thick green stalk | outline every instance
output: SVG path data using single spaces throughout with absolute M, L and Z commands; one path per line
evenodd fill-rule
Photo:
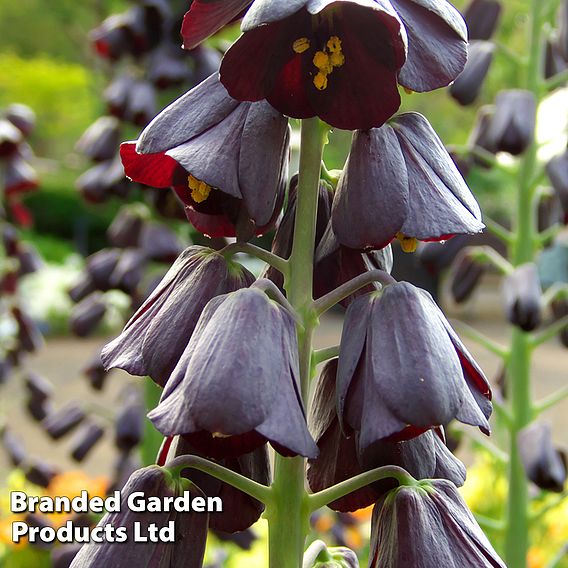
M 303 400 L 306 405 L 311 377 L 312 337 L 317 321 L 312 306 L 313 263 L 319 180 L 324 143 L 327 132 L 317 118 L 302 121 L 300 164 L 297 205 L 293 246 L 289 262 L 289 272 L 285 285 L 288 299 L 300 317 L 302 325 L 298 327 L 298 339 L 301 389 Z M 309 514 L 305 481 L 305 461 L 302 457 L 286 458 L 276 454 L 275 460 L 272 503 L 267 509 L 265 515 L 269 524 L 269 559 L 271 568 L 298 568 L 302 563 L 305 541 L 309 528 Z
M 509 568 L 526 568 L 529 539 L 529 504 L 528 483 L 517 445 L 517 438 L 519 431 L 529 424 L 532 418 L 531 368 L 532 354 L 532 346 L 529 334 L 515 327 L 513 331 L 508 373 L 508 389 L 511 399 L 511 420 L 509 425 L 510 447 L 508 504 L 505 543 L 505 559 Z M 535 140 L 522 159 L 519 175 L 517 198 L 517 210 L 515 222 L 515 240 L 511 252 L 511 258 L 514 266 L 533 261 L 537 250 L 537 230 L 534 181 L 537 165 L 537 144 Z M 543 4 L 542 0 L 531 0 L 531 24 L 526 88 L 533 93 L 538 104 L 541 98 L 542 64 L 543 57 L 542 16 Z
M 150 420 L 146 417 L 144 421 L 144 430 L 142 443 L 140 449 L 143 466 L 148 466 L 156 463 L 156 458 L 163 440 L 163 436 L 156 429 Z M 144 394 L 146 410 L 149 411 L 158 406 L 161 394 L 161 389 L 149 377 L 145 377 Z

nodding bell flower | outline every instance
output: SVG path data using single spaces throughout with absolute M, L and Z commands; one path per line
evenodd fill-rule
M 112 159 L 115 156 L 120 144 L 120 124 L 117 118 L 112 116 L 102 116 L 89 126 L 76 144 L 76 150 L 92 160 L 98 162 Z
M 256 0 L 245 15 L 241 27 L 243 34 L 227 52 L 221 64 L 221 80 L 233 97 L 245 101 L 266 100 L 284 114 L 297 118 L 319 117 L 334 127 L 353 130 L 381 126 L 400 106 L 399 84 L 413 91 L 428 91 L 447 85 L 459 75 L 466 61 L 467 30 L 459 12 L 448 3 L 425 2 L 421 0 L 395 0 L 376 2 L 368 0 L 302 0 L 295 2 L 274 2 L 270 0 Z M 194 19 L 190 11 L 186 17 L 185 43 L 193 43 L 187 32 L 195 30 L 200 17 L 206 19 L 196 11 Z
M 401 486 L 380 499 L 374 507 L 371 528 L 371 546 L 369 568 L 394 568 L 415 566 L 420 568 L 461 567 L 492 568 L 506 568 L 483 532 L 454 485 L 448 480 L 427 480 L 414 487 Z
M 502 91 L 498 94 L 495 100 L 495 110 L 488 125 L 486 134 L 488 147 L 494 152 L 507 152 L 513 155 L 520 155 L 533 143 L 536 123 L 536 103 L 534 94 L 528 91 L 518 89 Z
M 333 359 L 325 365 L 317 382 L 310 424 L 320 452 L 317 458 L 308 461 L 307 477 L 310 488 L 314 493 L 346 480 L 365 471 L 385 465 L 398 465 L 418 479 L 429 478 L 443 478 L 451 481 L 458 486 L 463 485 L 466 473 L 465 468 L 461 462 L 453 456 L 446 446 L 442 427 L 432 429 L 410 440 L 395 441 L 387 440 L 378 440 L 361 453 L 358 449 L 359 432 L 354 432 L 349 438 L 342 432 L 336 412 L 336 389 L 337 359 Z M 386 479 L 374 483 L 327 505 L 337 511 L 353 511 L 371 505 L 384 493 L 396 487 L 397 481 L 390 479 Z
M 372 444 L 381 439 L 409 439 L 433 427 L 449 423 L 453 419 L 476 426 L 486 433 L 490 430 L 487 420 L 491 412 L 491 392 L 485 376 L 461 342 L 441 311 L 428 293 L 404 281 L 383 287 L 382 291 L 362 296 L 353 301 L 347 310 L 340 347 L 337 388 L 337 411 L 343 430 L 347 433 L 354 430 L 359 432 L 358 450 L 362 455 Z
M 479 207 L 444 146 L 426 119 L 418 113 L 405 113 L 394 118 L 381 128 L 355 132 L 348 160 L 339 182 L 332 209 L 333 231 L 342 245 L 362 250 L 383 248 L 395 238 L 399 239 L 405 252 L 415 251 L 417 241 L 445 240 L 456 234 L 480 232 L 484 228 Z
M 501 3 L 497 0 L 471 0 L 464 12 L 464 16 L 467 26 L 470 40 L 489 40 L 493 35 L 498 24 L 502 8 Z
M 541 489 L 559 493 L 563 491 L 567 476 L 567 462 L 565 453 L 556 449 L 553 444 L 550 425 L 544 422 L 537 421 L 520 431 L 517 438 L 520 456 L 528 479 Z
M 568 224 L 568 151 L 565 151 L 564 153 L 551 159 L 546 166 L 546 171 L 556 195 L 561 205 L 565 224 Z
M 532 331 L 540 325 L 542 318 L 542 291 L 537 266 L 533 263 L 526 263 L 518 267 L 504 279 L 503 284 L 504 307 L 506 316 L 509 322 L 519 327 L 525 331 Z
M 172 187 L 185 205 L 187 218 L 201 232 L 213 237 L 243 235 L 262 234 L 274 223 L 283 201 L 289 153 L 289 129 L 287 119 L 265 102 L 253 103 L 240 103 L 230 97 L 214 74 L 161 112 L 142 133 L 138 141 L 124 143 L 120 149 L 126 175 L 135 181 L 157 188 Z
M 485 264 L 477 259 L 474 253 L 466 249 L 459 252 L 452 264 L 451 272 L 449 277 L 450 281 L 450 289 L 453 300 L 457 303 L 462 303 L 468 300 L 477 287 L 487 268 Z
M 106 513 L 97 526 L 125 527 L 130 538 L 133 533 L 135 523 L 140 523 L 141 534 L 145 534 L 152 523 L 160 529 L 168 527 L 170 522 L 174 522 L 174 542 L 134 542 L 131 538 L 124 543 L 107 540 L 98 543 L 92 541 L 84 545 L 72 562 L 70 568 L 94 568 L 104 566 L 110 568 L 118 568 L 126 566 L 134 566 L 141 568 L 174 568 L 182 565 L 191 568 L 201 568 L 203 560 L 207 535 L 208 517 L 206 513 L 166 511 L 154 512 L 132 512 L 128 506 L 128 498 L 136 492 L 141 492 L 147 497 L 155 497 L 162 499 L 182 496 L 184 491 L 191 491 L 191 498 L 204 495 L 199 489 L 183 478 L 176 478 L 166 470 L 154 465 L 134 472 L 121 492 L 120 512 Z
M 215 298 L 209 302 L 202 314 L 188 345 L 168 380 L 159 405 L 148 414 L 156 428 L 166 436 L 185 435 L 196 449 L 208 456 L 217 458 L 234 456 L 248 453 L 268 441 L 283 455 L 301 455 L 314 458 L 317 454 L 317 447 L 308 431 L 301 397 L 299 393 L 299 371 L 295 321 L 292 315 L 258 288 L 248 288 Z
M 468 60 L 463 71 L 449 88 L 450 95 L 459 103 L 465 106 L 473 104 L 478 97 L 492 62 L 495 49 L 495 45 L 491 42 L 478 40 L 471 43 L 469 49 L 468 56 Z
M 134 375 L 149 375 L 159 386 L 164 386 L 185 350 L 203 309 L 212 298 L 251 285 L 255 277 L 239 264 L 225 259 L 222 255 L 205 247 L 191 246 L 182 253 L 157 287 L 126 325 L 121 335 L 104 347 L 101 357 L 106 369 L 121 368 Z

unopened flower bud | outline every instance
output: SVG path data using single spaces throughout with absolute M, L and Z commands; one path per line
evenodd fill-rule
M 118 448 L 126 452 L 131 450 L 139 444 L 142 438 L 144 429 L 145 410 L 140 400 L 136 397 L 130 397 L 126 404 L 120 410 L 116 422 L 115 443 Z
M 495 111 L 490 122 L 487 133 L 488 142 L 496 152 L 502 151 L 515 155 L 520 155 L 533 143 L 536 123 L 536 104 L 534 94 L 528 91 L 519 89 L 502 91 L 498 94 L 495 100 Z
M 152 84 L 144 81 L 138 81 L 130 88 L 132 89 L 128 98 L 126 113 L 126 119 L 137 126 L 142 127 L 146 126 L 156 114 L 157 108 L 156 92 Z
M 110 242 L 114 247 L 121 248 L 138 247 L 140 236 L 144 222 L 143 217 L 143 212 L 128 206 L 122 208 L 112 222 L 107 231 L 107 236 Z
M 110 277 L 109 282 L 112 288 L 120 290 L 128 294 L 133 294 L 136 290 L 143 276 L 143 271 L 147 261 L 145 253 L 137 249 L 128 249 L 123 251 Z
M 47 488 L 53 478 L 59 473 L 57 468 L 45 462 L 37 460 L 35 460 L 29 467 L 26 472 L 26 479 L 31 483 L 42 487 Z
M 37 373 L 31 371 L 27 373 L 25 380 L 25 385 L 31 397 L 32 398 L 39 401 L 44 401 L 49 399 L 52 395 L 54 391 L 54 386 L 50 381 Z
M 43 338 L 34 320 L 19 308 L 12 308 L 12 315 L 16 321 L 18 330 L 17 332 L 18 346 L 24 351 L 33 353 L 43 345 Z
M 100 162 L 112 159 L 118 151 L 120 140 L 120 124 L 117 118 L 112 116 L 102 116 L 89 126 L 76 144 L 76 150 L 95 162 Z
M 36 116 L 34 111 L 28 106 L 23 104 L 15 103 L 8 106 L 4 114 L 5 118 L 17 127 L 22 133 L 24 137 L 28 137 L 34 129 L 36 122 Z
M 42 422 L 42 426 L 50 437 L 55 440 L 59 439 L 77 427 L 85 418 L 85 412 L 82 407 L 75 403 L 70 403 L 59 410 L 47 416 Z
M 560 202 L 563 211 L 564 223 L 568 222 L 568 152 L 564 152 L 564 153 L 551 159 L 546 166 L 546 171 L 547 173 L 553 188 Z
M 471 0 L 464 12 L 464 16 L 468 29 L 469 40 L 489 40 L 493 35 L 497 26 L 502 8 L 501 3 L 497 0 Z
M 541 298 L 542 292 L 537 268 L 534 263 L 527 263 L 518 267 L 510 274 L 505 279 L 503 283 L 504 304 L 506 317 L 510 323 L 519 327 L 525 331 L 531 331 L 535 329 L 540 325 L 542 317 L 542 311 Z
M 41 269 L 44 263 L 41 257 L 35 248 L 29 244 L 23 244 L 20 249 L 17 255 L 19 266 L 18 276 L 22 276 L 34 273 Z
M 556 300 L 551 303 L 551 306 L 554 317 L 557 320 L 563 317 L 568 316 L 568 300 L 564 299 L 559 299 L 561 300 Z M 560 340 L 564 346 L 568 348 L 568 325 L 560 332 L 559 336 Z
M 99 391 L 103 389 L 106 377 L 108 376 L 108 372 L 104 368 L 101 358 L 100 350 L 96 352 L 96 353 L 82 370 L 82 372 L 87 378 L 90 384 L 93 389 Z
M 354 551 L 346 547 L 327 547 L 323 541 L 319 540 L 313 542 L 304 554 L 302 568 L 359 568 L 359 564 L 357 556 Z
M 479 40 L 474 41 L 470 44 L 467 63 L 463 71 L 449 88 L 449 93 L 456 101 L 465 106 L 473 104 L 477 98 L 480 92 L 492 62 L 495 49 L 494 43 Z
M 184 247 L 175 232 L 165 225 L 154 223 L 144 225 L 140 239 L 140 246 L 151 260 L 172 264 L 182 252 Z
M 4 427 L 0 432 L 0 438 L 5 451 L 11 463 L 14 467 L 18 467 L 25 461 L 27 454 L 22 441 L 10 428 Z
M 106 291 L 112 287 L 110 282 L 111 276 L 121 256 L 121 251 L 118 249 L 113 249 L 105 248 L 88 257 L 86 264 L 88 274 L 91 278 L 95 287 L 99 290 Z
M 520 455 L 528 478 L 538 487 L 545 490 L 559 493 L 563 491 L 564 486 L 567 476 L 567 469 L 566 456 L 555 448 L 552 442 L 550 424 L 537 421 L 520 431 L 517 439 Z
M 70 320 L 70 326 L 73 333 L 80 337 L 84 337 L 90 334 L 102 320 L 106 312 L 106 305 L 100 292 L 94 292 L 85 298 L 78 304 L 73 309 Z
M 475 254 L 467 250 L 463 250 L 455 259 L 450 276 L 450 288 L 453 299 L 457 303 L 462 303 L 469 299 L 479 283 L 486 269 L 485 264 L 476 259 Z
M 80 462 L 84 460 L 99 441 L 104 436 L 104 428 L 95 422 L 86 422 L 77 432 L 71 444 L 71 455 L 74 460 Z

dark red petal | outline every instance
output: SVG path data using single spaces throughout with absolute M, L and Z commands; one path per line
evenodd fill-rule
M 124 142 L 120 148 L 120 154 L 125 172 L 125 175 L 132 180 L 152 187 L 161 188 L 166 188 L 173 185 L 173 177 L 176 170 L 180 167 L 176 161 L 162 152 L 153 154 L 140 154 L 135 151 L 136 142 Z
M 235 237 L 236 235 L 235 227 L 229 220 L 227 216 L 222 214 L 216 215 L 210 215 L 201 213 L 197 211 L 192 207 L 186 205 L 185 212 L 187 218 L 194 227 L 201 233 L 211 238 L 218 237 Z
M 251 0 L 194 0 L 189 10 L 184 17 L 181 32 L 183 39 L 183 48 L 189 50 L 194 48 L 210 36 L 232 21 L 238 16 L 252 3 Z
M 348 10 L 344 8 L 343 18 L 333 31 L 341 39 L 345 62 L 343 66 L 335 69 L 328 77 L 328 87 L 321 91 L 316 89 L 311 80 L 307 88 L 312 107 L 320 118 L 335 127 L 350 130 L 371 128 L 380 126 L 398 110 L 401 102 L 397 83 L 397 72 L 404 62 L 405 45 L 398 32 L 398 22 L 386 14 L 373 12 L 359 6 L 353 6 Z

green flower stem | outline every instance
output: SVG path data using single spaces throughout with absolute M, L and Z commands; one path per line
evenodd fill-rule
M 140 449 L 141 458 L 144 466 L 152 465 L 156 463 L 156 458 L 163 440 L 162 435 L 156 429 L 149 419 L 145 416 L 144 421 L 144 430 L 142 442 Z M 144 395 L 146 411 L 148 412 L 158 406 L 161 394 L 161 390 L 150 377 L 146 377 L 144 387 Z
M 314 351 L 313 355 L 312 360 L 313 365 L 317 365 L 338 356 L 339 354 L 339 344 L 331 347 L 321 349 Z
M 543 293 L 541 301 L 544 308 L 548 307 L 554 300 L 568 299 L 568 284 L 563 282 L 557 282 L 552 285 Z
M 545 329 L 537 334 L 534 334 L 531 341 L 532 346 L 536 347 L 546 342 L 554 337 L 565 329 L 568 325 L 568 316 L 563 316 Z
M 278 303 L 290 313 L 298 325 L 302 326 L 300 319 L 293 306 L 289 303 L 287 299 L 277 286 L 269 279 L 264 278 L 255 281 L 251 286 L 251 287 L 257 288 L 265 292 L 267 296 Z
M 166 464 L 165 468 L 179 475 L 185 469 L 195 469 L 208 474 L 234 487 L 269 506 L 272 501 L 272 491 L 270 487 L 265 486 L 220 465 L 198 456 L 190 455 L 185 455 L 176 458 L 170 462 Z
M 406 471 L 402 468 L 397 466 L 383 466 L 378 468 L 365 472 L 319 492 L 308 496 L 308 504 L 310 512 L 315 511 L 334 501 L 377 481 L 388 478 L 393 478 L 397 480 L 400 485 L 412 486 L 416 486 L 420 483 Z
M 510 245 L 514 240 L 514 236 L 509 230 L 504 227 L 499 223 L 484 215 L 483 219 L 486 225 L 488 230 L 496 236 L 502 241 Z
M 493 519 L 480 514 L 474 513 L 474 516 L 481 528 L 485 530 L 493 531 L 498 532 L 502 532 L 505 528 L 504 521 L 500 520 Z
M 467 338 L 488 350 L 490 352 L 505 360 L 509 357 L 509 350 L 488 337 L 474 328 L 460 321 L 452 320 L 452 322 L 460 335 Z
M 537 246 L 546 246 L 553 241 L 556 237 L 561 231 L 563 227 L 559 224 L 555 224 L 548 228 L 538 234 L 536 238 Z
M 498 270 L 501 274 L 505 275 L 510 274 L 513 270 L 513 266 L 501 255 L 490 246 L 482 246 L 478 247 L 471 247 L 470 251 L 474 254 L 478 260 L 488 262 Z
M 354 278 L 313 302 L 313 308 L 317 315 L 321 315 L 347 297 L 358 290 L 373 282 L 378 282 L 384 285 L 389 285 L 398 282 L 385 271 L 379 269 L 375 269 L 362 274 Z
M 529 543 L 529 499 L 528 482 L 520 456 L 517 440 L 519 432 L 531 422 L 533 415 L 531 385 L 531 370 L 533 346 L 531 335 L 515 327 L 512 332 L 512 342 L 507 375 L 507 390 L 510 394 L 511 414 L 512 419 L 509 425 L 509 458 L 507 512 L 505 539 L 505 560 L 509 568 L 526 568 Z M 536 186 L 533 181 L 538 170 L 537 147 L 536 139 L 527 150 L 520 164 L 518 183 L 516 216 L 514 227 L 516 239 L 510 250 L 512 264 L 516 266 L 533 261 L 538 250 L 537 243 L 538 235 L 535 192 Z M 542 0 L 530 0 L 530 36 L 525 88 L 533 93 L 538 104 L 544 91 L 542 87 L 542 68 L 544 57 L 544 45 L 542 28 L 545 4 Z
M 568 398 L 568 386 L 565 386 L 547 397 L 536 403 L 533 408 L 535 416 L 537 416 L 542 413 Z
M 297 325 L 301 390 L 303 401 L 307 405 L 310 380 L 312 376 L 312 342 L 313 332 L 318 323 L 317 316 L 312 307 L 313 265 L 319 182 L 323 150 L 329 129 L 316 118 L 302 120 L 299 180 L 297 194 L 297 206 L 292 251 L 288 262 L 289 271 L 285 278 L 285 287 L 288 299 L 301 319 L 303 326 Z M 309 513 L 305 488 L 305 461 L 302 457 L 286 458 L 278 454 L 275 457 L 272 503 L 268 505 L 265 514 L 269 527 L 269 564 L 271 568 L 298 568 L 302 563 L 306 537 L 309 531 Z
M 229 258 L 238 253 L 245 253 L 255 257 L 263 261 L 276 269 L 286 277 L 288 276 L 289 268 L 288 261 L 264 249 L 249 243 L 239 243 L 241 242 L 228 245 L 219 251 L 224 257 Z

